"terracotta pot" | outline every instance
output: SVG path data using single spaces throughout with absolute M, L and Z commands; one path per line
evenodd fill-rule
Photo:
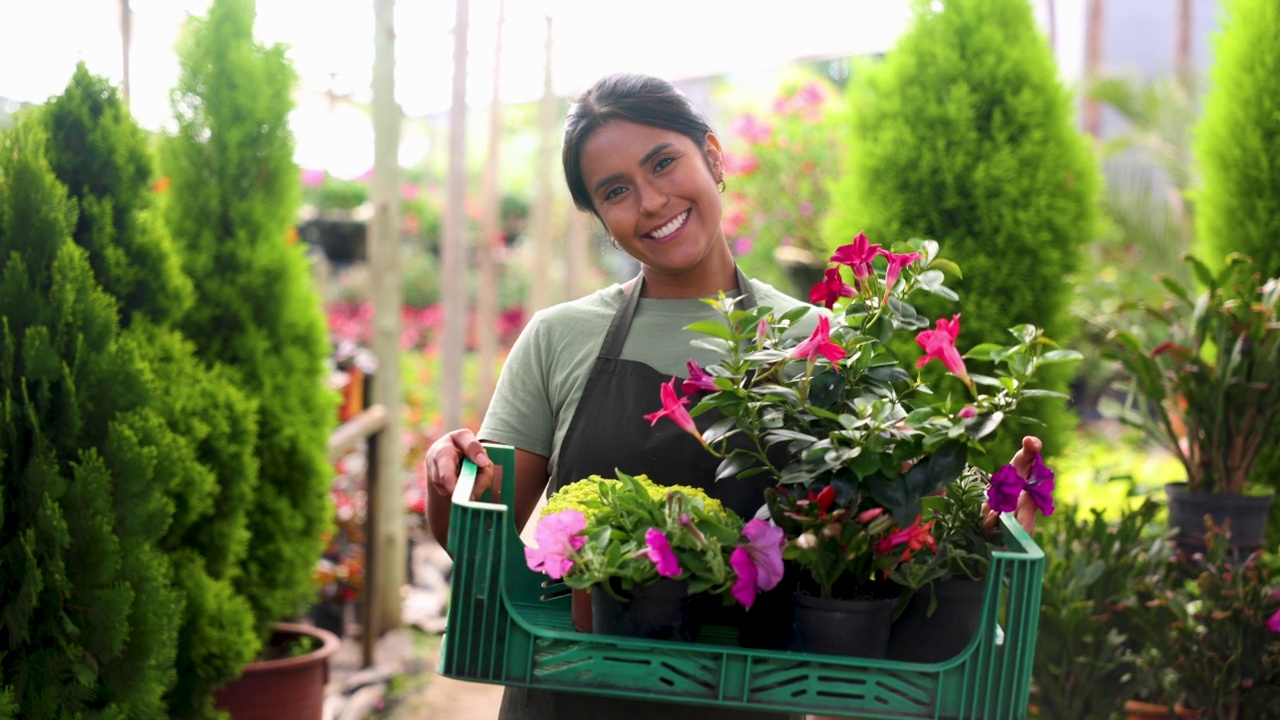
M 571 596 L 571 610 L 574 629 L 579 632 L 592 633 L 592 594 L 585 589 L 573 589 Z
M 1125 702 L 1123 707 L 1128 720 L 1172 720 L 1176 718 L 1180 720 L 1197 720 L 1202 717 L 1200 712 L 1177 706 L 1171 711 L 1169 707 L 1165 705 L 1134 700 L 1130 700 Z
M 246 666 L 241 677 L 229 683 L 214 695 L 217 708 L 227 711 L 234 720 L 322 720 L 326 684 L 329 678 L 329 658 L 340 648 L 340 641 L 332 632 L 305 625 L 278 622 L 267 649 L 288 646 L 305 636 L 313 638 L 313 650 L 303 655 L 255 661 Z

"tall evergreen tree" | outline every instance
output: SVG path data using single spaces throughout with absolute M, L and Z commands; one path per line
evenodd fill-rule
M 984 341 L 1010 344 L 1006 328 L 1025 323 L 1037 324 L 1059 343 L 1070 342 L 1074 329 L 1069 314 L 1071 275 L 1080 263 L 1082 246 L 1093 238 L 1097 166 L 1085 138 L 1074 128 L 1072 104 L 1058 76 L 1052 54 L 1025 0 L 942 0 L 917 3 L 914 23 L 880 64 L 854 76 L 849 89 L 850 114 L 844 174 L 835 184 L 824 234 L 831 245 L 846 243 L 864 229 L 872 241 L 890 245 L 916 236 L 939 240 L 942 254 L 960 264 L 964 278 L 948 281 L 960 296 L 962 348 Z M 1061 400 L 1036 400 L 1022 409 L 1046 426 L 1016 422 L 1006 429 L 1005 441 L 988 449 L 995 458 L 1007 460 L 1022 433 L 1039 434 L 1049 454 L 1062 447 L 1076 421 Z M 1064 392 L 1070 377 L 1070 368 L 1047 367 L 1043 387 Z M 953 307 L 926 303 L 921 308 L 934 318 Z
M 52 170 L 81 208 L 72 239 L 87 250 L 99 282 L 116 300 L 123 320 L 132 321 L 122 335 L 137 346 L 146 363 L 146 403 L 181 441 L 166 449 L 176 459 L 157 471 L 169 474 L 167 485 L 173 489 L 174 517 L 160 546 L 172 560 L 178 592 L 185 597 L 175 665 L 179 682 L 168 697 L 168 717 L 210 716 L 213 690 L 235 677 L 259 648 L 249 604 L 230 584 L 248 547 L 246 513 L 258 475 L 254 453 L 256 407 L 218 367 L 207 367 L 195 357 L 194 348 L 171 324 L 191 304 L 192 284 L 181 271 L 178 256 L 152 206 L 153 166 L 145 135 L 126 111 L 115 89 L 102 78 L 93 77 L 81 63 L 64 94 L 53 99 L 39 114 L 51 138 L 47 153 Z
M 290 242 L 300 197 L 299 172 L 293 160 L 294 140 L 287 122 L 295 76 L 280 46 L 264 47 L 253 40 L 254 3 L 250 0 L 214 0 L 207 17 L 192 19 L 179 44 L 180 78 L 172 96 L 178 131 L 162 145 L 162 166 L 171 183 L 165 217 L 195 288 L 196 301 L 179 323 L 202 357 L 233 370 L 237 383 L 260 403 L 255 453 L 260 466 L 259 481 L 249 513 L 250 545 L 235 586 L 250 600 L 263 635 L 272 621 L 296 615 L 314 596 L 312 572 L 322 551 L 322 531 L 330 516 L 329 489 L 332 473 L 324 452 L 334 421 L 335 398 L 325 387 L 328 341 L 321 307 L 302 248 Z
M 46 163 L 44 130 L 35 119 L 23 119 L 0 139 L 0 479 L 0 633 L 5 639 L 0 671 L 23 718 L 165 718 L 163 695 L 176 681 L 172 663 L 183 599 L 173 589 L 171 560 L 159 547 L 172 521 L 171 485 L 178 462 L 171 451 L 182 443 L 147 405 L 142 348 L 119 335 L 116 302 L 96 283 L 86 251 L 70 241 L 77 209 Z
M 1280 176 L 1276 162 L 1280 155 L 1280 5 L 1270 0 L 1229 0 L 1223 3 L 1224 21 L 1213 45 L 1214 59 L 1203 114 L 1193 133 L 1193 151 L 1202 184 L 1195 196 L 1197 208 L 1195 254 L 1213 267 L 1220 267 L 1227 254 L 1238 251 L 1253 258 L 1256 269 L 1267 277 L 1280 277 Z M 1271 439 L 1256 461 L 1251 480 L 1280 489 L 1280 428 L 1275 428 Z M 1268 547 L 1280 546 L 1280 502 L 1273 502 L 1268 531 Z

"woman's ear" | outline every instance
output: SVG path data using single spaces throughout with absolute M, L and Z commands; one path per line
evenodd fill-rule
M 708 131 L 707 133 L 703 150 L 708 162 L 713 178 L 717 183 L 724 179 L 724 163 L 723 152 L 719 141 L 714 132 Z

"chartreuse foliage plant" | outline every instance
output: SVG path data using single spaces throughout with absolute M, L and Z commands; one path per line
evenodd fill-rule
M 322 532 L 332 514 L 328 494 L 332 471 L 326 459 L 327 438 L 334 422 L 336 399 L 325 387 L 328 344 L 321 307 L 302 248 L 291 241 L 300 196 L 299 171 L 293 160 L 294 140 L 287 122 L 295 77 L 280 45 L 266 47 L 253 40 L 253 0 L 214 0 L 206 16 L 190 20 L 179 43 L 180 76 L 172 96 L 177 132 L 162 143 L 162 170 L 170 181 L 163 215 L 194 285 L 195 302 L 178 323 L 204 361 L 224 366 L 235 384 L 259 404 L 254 450 L 260 473 L 248 511 L 249 545 L 233 584 L 250 602 L 259 631 L 265 636 L 274 621 L 295 616 L 316 596 L 311 574 L 323 549 Z
M 1275 158 L 1280 157 L 1280 5 L 1268 0 L 1233 0 L 1222 4 L 1223 23 L 1213 45 L 1213 61 L 1203 113 L 1193 132 L 1193 151 L 1201 186 L 1195 191 L 1196 211 L 1195 253 L 1213 268 L 1220 267 L 1231 252 L 1251 256 L 1257 271 L 1267 278 L 1280 276 L 1280 177 L 1275 170 Z M 1259 455 L 1251 479 L 1280 490 L 1280 428 L 1275 429 Z M 1273 503 L 1267 531 L 1267 547 L 1280 547 L 1280 503 Z
M 1074 110 L 1047 43 L 1026 0 L 920 0 L 914 22 L 882 62 L 854 73 L 848 90 L 849 116 L 841 177 L 836 178 L 824 233 L 829 248 L 864 230 L 873 238 L 935 238 L 964 272 L 948 281 L 958 294 L 967 336 L 977 341 L 1005 344 L 1009 339 L 1006 327 L 1031 323 L 1062 344 L 1070 344 L 1076 331 L 1069 312 L 1073 273 L 1080 265 L 1083 247 L 1093 239 L 1098 171 L 1087 141 L 1074 127 Z M 1023 410 L 1043 423 L 1017 422 L 991 452 L 1010 457 L 1024 433 L 1040 435 L 1050 456 L 1066 445 L 1075 422 L 1061 398 L 1033 398 Z M 1037 383 L 1062 393 L 1074 371 L 1066 366 L 1047 370 Z M 938 305 L 923 304 L 922 312 L 936 318 Z
M 36 118 L 26 117 L 0 138 L 0 479 L 0 626 L 4 638 L 0 674 L 18 718 L 155 718 L 167 716 L 164 695 L 175 683 L 175 640 L 182 617 L 183 599 L 175 589 L 173 561 L 162 545 L 176 515 L 172 495 L 183 469 L 182 440 L 149 405 L 144 347 L 119 332 L 116 301 L 96 283 L 87 252 L 71 241 L 78 210 L 45 161 L 46 135 Z
M 156 473 L 170 493 L 173 515 L 159 546 L 172 563 L 174 584 L 183 608 L 176 646 L 177 683 L 167 697 L 169 717 L 209 716 L 213 690 L 236 676 L 259 648 L 249 602 L 231 585 L 249 541 L 246 513 L 258 475 L 254 447 L 256 407 L 220 367 L 210 367 L 196 358 L 194 346 L 171 325 L 190 305 L 192 288 L 152 203 L 153 164 L 143 132 L 128 114 L 113 87 L 80 65 L 64 94 L 51 100 L 38 116 L 51 137 L 47 152 L 51 168 L 80 209 L 72 239 L 87 251 L 94 273 L 108 295 L 114 296 L 122 323 L 129 323 L 122 336 L 143 360 L 139 401 L 155 413 L 174 436 Z

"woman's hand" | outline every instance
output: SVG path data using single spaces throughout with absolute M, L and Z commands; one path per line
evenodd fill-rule
M 493 484 L 494 467 L 481 444 L 471 430 L 463 428 L 449 432 L 437 439 L 428 449 L 424 460 L 427 484 L 426 505 L 428 527 L 439 544 L 447 549 L 448 524 L 453 492 L 456 486 L 463 458 L 471 459 L 476 465 L 478 470 L 472 499 L 476 499 Z
M 1025 436 L 1021 448 L 1010 461 L 1020 477 L 1027 478 L 1034 462 L 1042 450 L 1042 443 L 1039 438 L 1032 436 Z M 1030 495 L 1023 490 L 1019 496 L 1016 510 L 1014 512 L 1015 517 L 1029 535 L 1034 531 L 1036 518 L 1038 511 L 1036 504 Z M 996 531 L 999 514 L 984 505 L 985 518 L 983 524 L 983 531 L 990 535 Z

